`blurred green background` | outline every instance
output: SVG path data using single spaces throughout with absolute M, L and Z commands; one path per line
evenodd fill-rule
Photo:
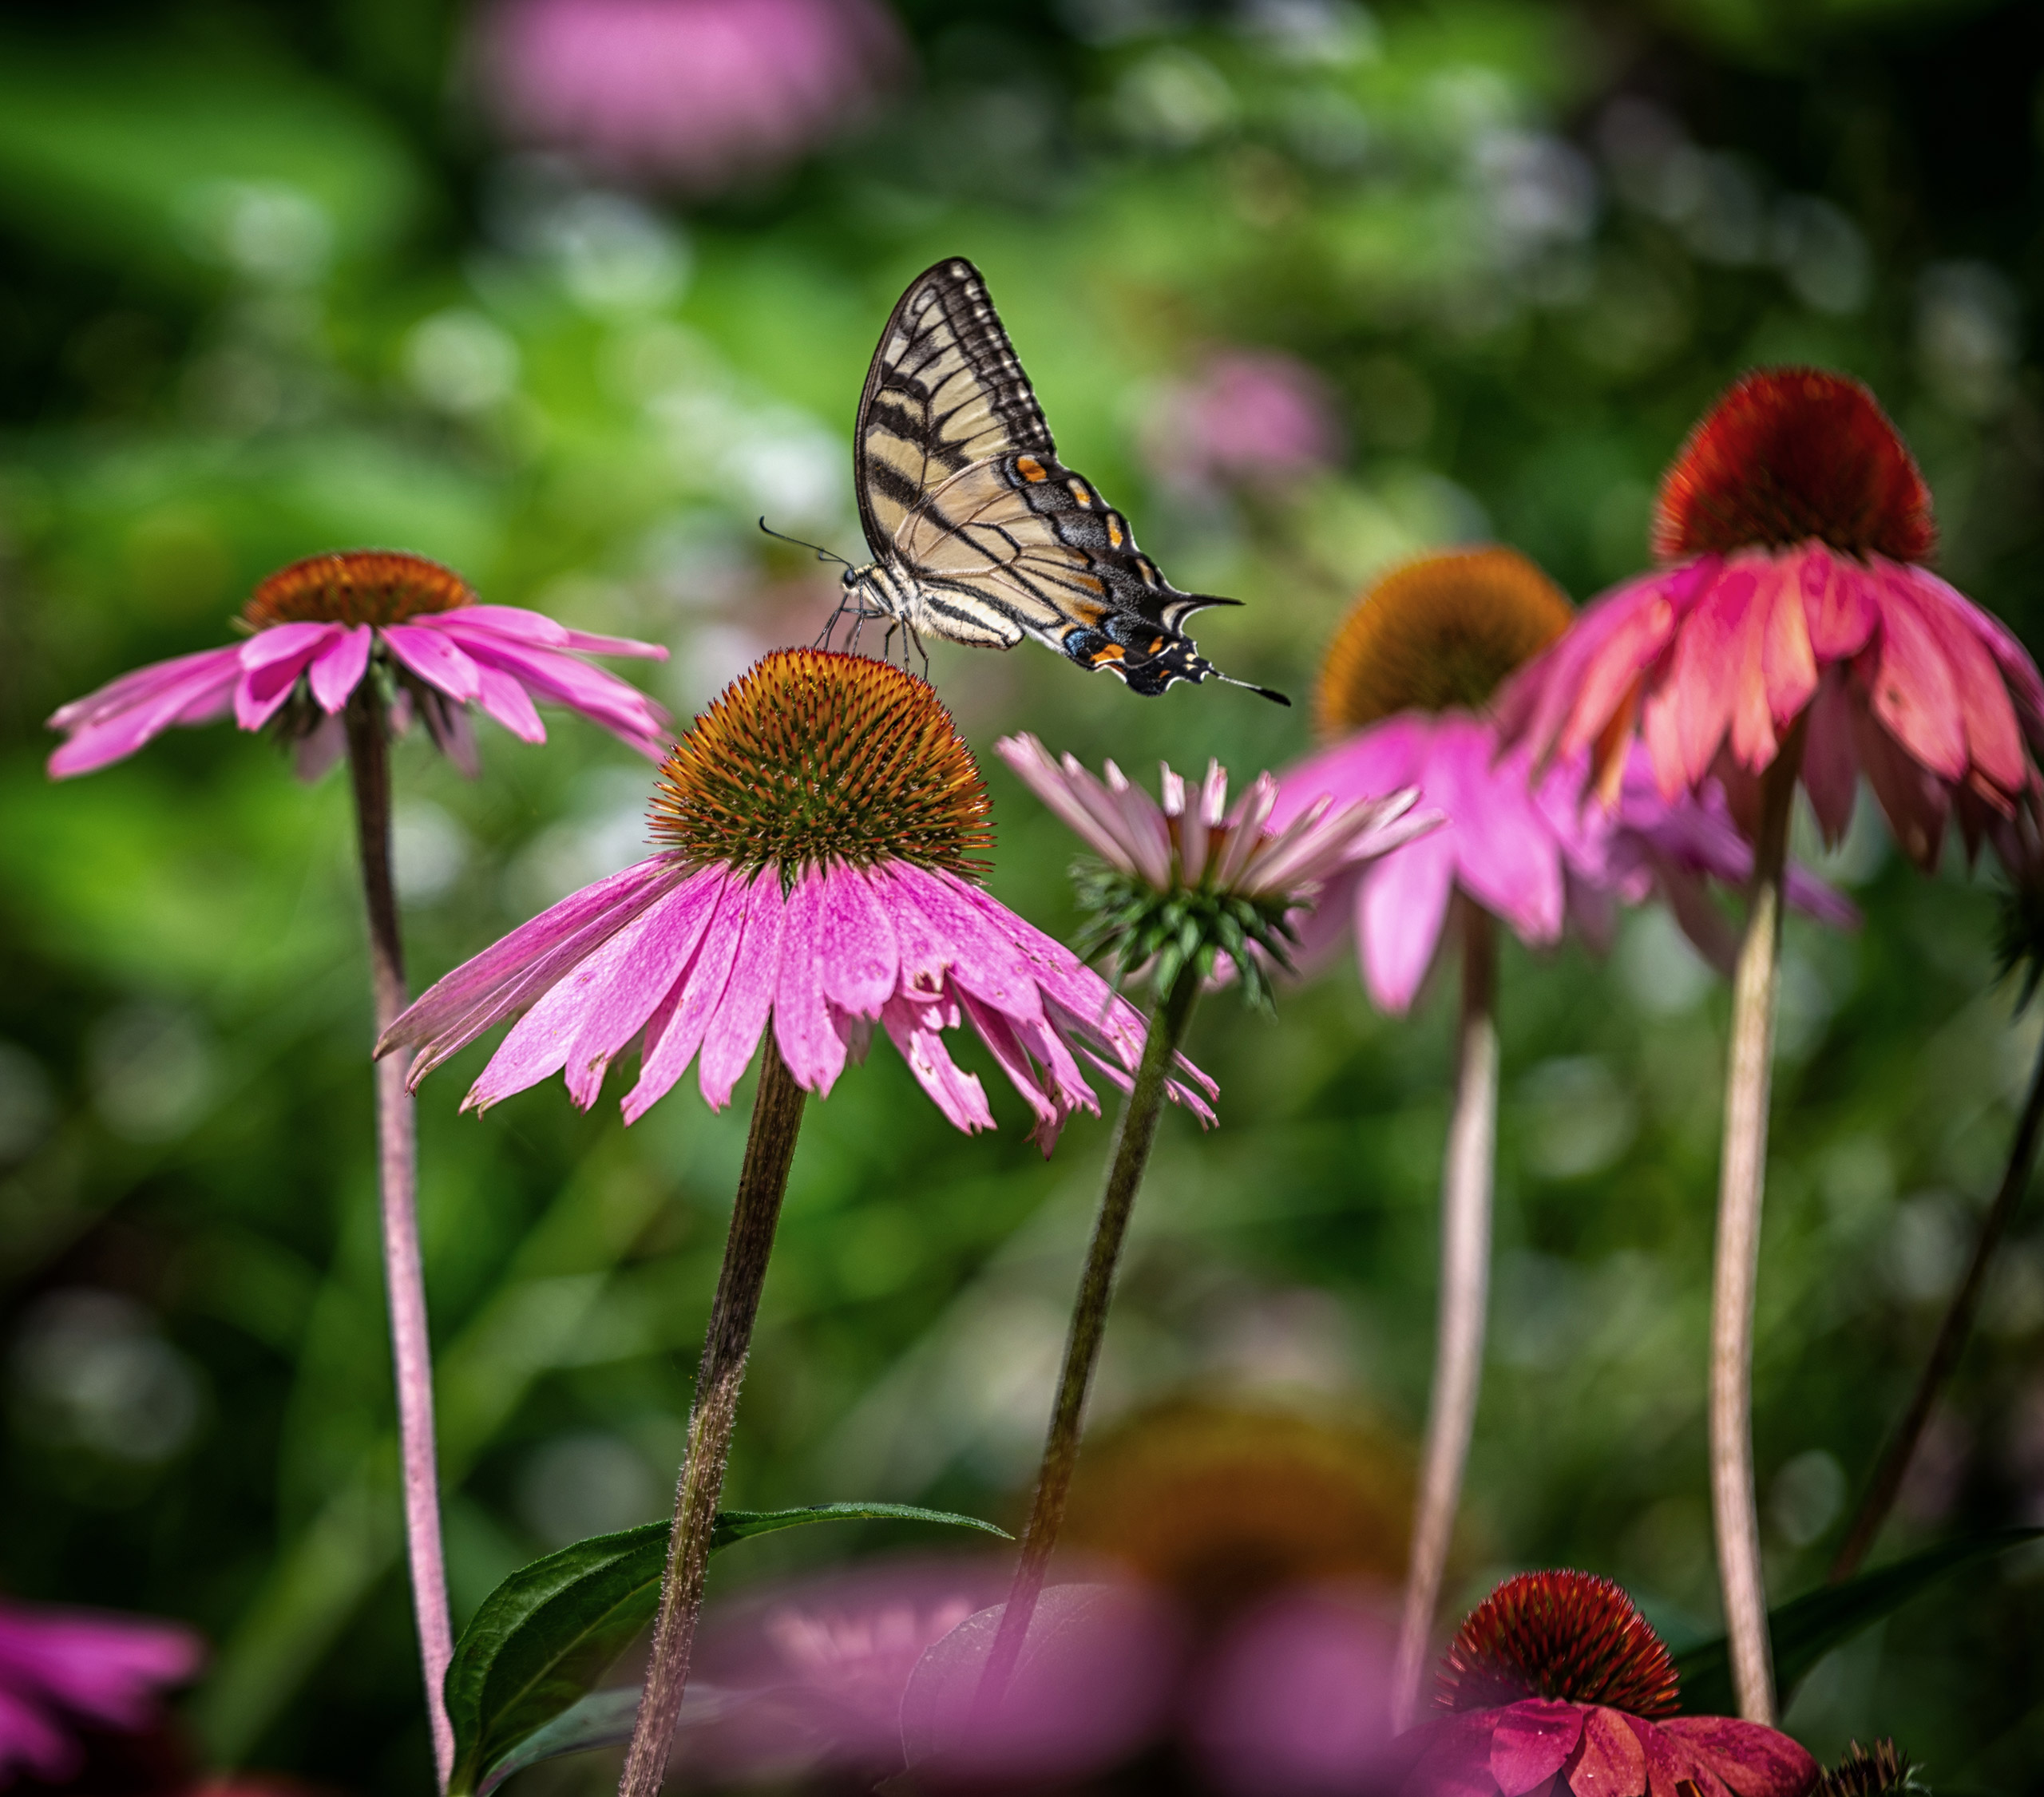
M 137 759 L 57 788 L 43 718 L 139 662 L 224 640 L 226 620 L 266 572 L 315 550 L 399 546 L 449 560 L 491 599 L 669 644 L 649 678 L 684 717 L 762 647 L 808 640 L 832 598 L 831 571 L 763 540 L 752 520 L 856 550 L 850 427 L 881 319 L 907 278 L 939 255 L 980 263 L 1068 457 L 1133 513 L 1147 546 L 1185 587 L 1237 594 L 1202 643 L 1225 668 L 1304 696 L 1329 630 L 1370 575 L 1428 545 L 1495 536 L 1529 551 L 1580 599 L 1639 568 L 1659 468 L 1714 391 L 1752 363 L 1783 358 L 1846 368 L 1872 382 L 1923 461 L 1943 526 L 1943 568 L 2033 644 L 2044 642 L 2044 14 L 2030 0 L 1070 0 L 1057 6 L 901 1 L 865 21 L 864 59 L 827 58 L 824 96 L 724 163 L 623 139 L 659 93 L 602 113 L 604 141 L 576 141 L 516 67 L 519 30 L 619 11 L 581 0 L 518 14 L 428 0 L 29 4 L 0 18 L 0 1589 L 188 1618 L 217 1651 L 186 1706 L 218 1762 L 294 1771 L 323 1789 L 424 1791 L 429 1760 L 399 1559 L 365 1053 L 369 1013 L 344 780 L 308 790 L 267 742 L 222 727 L 169 734 Z M 1630 1585 L 1673 1637 L 1716 1627 L 1703 1443 L 1706 1296 L 1725 993 L 1656 912 L 1630 918 L 1610 962 L 1507 951 L 1498 1261 L 1487 1385 L 1470 1478 L 1463 1597 L 1513 1567 L 1567 1562 Z M 1955 865 L 1927 881 L 1891 853 L 1869 807 L 1824 866 L 1866 913 L 1853 937 L 1790 924 L 1761 1302 L 1757 1433 L 1772 1588 L 1792 1596 L 1819 1577 L 1991 1194 L 2038 1035 L 1994 981 L 1991 882 Z M 628 1133 L 608 1098 L 586 1118 L 556 1083 L 478 1120 L 457 1116 L 481 1050 L 428 1083 L 420 1104 L 429 1271 L 458 1621 L 506 1570 L 561 1542 L 659 1514 L 679 1439 L 750 1087 L 721 1117 L 691 1083 Z M 811 1108 L 751 1375 L 730 1500 L 919 1499 L 1012 1518 L 1040 1439 L 1106 1126 L 1091 1119 L 1043 1163 L 991 1075 L 1000 1134 L 968 1139 L 937 1116 L 889 1048 Z M 1167 1119 L 1111 1331 L 1100 1425 L 1193 1390 L 1372 1421 L 1410 1439 L 1424 1415 L 1439 1155 L 1446 1120 L 1446 1007 L 1375 1016 L 1350 964 L 1245 1020 L 1231 996 L 1195 1023 L 1194 1055 L 1222 1083 L 1221 1128 Z M 489 727 L 481 778 L 465 783 L 419 742 L 398 755 L 398 854 L 416 984 L 584 881 L 636 857 L 648 770 L 580 719 L 537 750 Z M 1893 1732 L 1942 1782 L 2044 1791 L 2044 1559 L 2016 1556 L 1951 1583 L 1825 1663 L 1788 1724 L 1818 1750 Z M 1308 718 L 1221 687 L 1143 701 L 1028 647 L 1004 657 L 937 647 L 934 675 L 986 766 L 996 802 L 996 891 L 1046 928 L 1072 928 L 1071 843 L 989 754 L 1016 727 L 1147 775 L 1217 755 L 1244 777 L 1308 746 Z M 2019 1223 L 1887 1550 L 2044 1512 L 2044 1213 Z M 889 1545 L 881 1532 L 762 1546 L 720 1562 L 713 1590 L 777 1568 Z M 1229 448 L 1235 380 L 1281 400 L 1269 442 Z

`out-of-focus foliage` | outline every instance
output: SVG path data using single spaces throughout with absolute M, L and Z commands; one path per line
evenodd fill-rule
M 227 729 L 173 733 L 125 766 L 59 789 L 42 775 L 42 718 L 62 702 L 145 660 L 220 641 L 247 588 L 271 568 L 323 548 L 377 544 L 457 565 L 489 598 L 671 644 L 654 678 L 685 714 L 764 647 L 812 638 L 833 601 L 829 575 L 753 520 L 853 552 L 851 409 L 881 319 L 905 279 L 945 254 L 983 267 L 1068 457 L 1185 587 L 1234 594 L 1202 639 L 1223 667 L 1301 694 L 1328 629 L 1360 583 L 1397 556 L 1495 536 L 1542 560 L 1579 598 L 1638 568 L 1654 477 L 1689 422 L 1729 376 L 1757 360 L 1804 358 L 1873 382 L 1923 458 L 1944 528 L 1943 566 L 2035 643 L 2044 629 L 2044 387 L 2032 310 L 2044 299 L 2043 22 L 2025 0 L 1564 6 L 1545 0 L 1073 0 L 1058 9 L 904 4 L 897 85 L 856 135 L 752 185 L 683 205 L 492 136 L 473 46 L 487 20 L 398 0 L 17 6 L 0 20 L 0 1576 L 9 1590 L 185 1617 L 218 1649 L 192 1726 L 223 1759 L 293 1769 L 341 1789 L 423 1791 L 430 1773 L 400 1564 L 365 1058 L 369 1029 L 344 782 L 305 791 L 266 744 Z M 1503 1569 L 1570 1562 L 1628 1583 L 1678 1644 L 1713 1631 L 1704 1359 L 1725 994 L 1658 914 L 1628 923 L 1610 964 L 1507 952 L 1498 1270 L 1462 1565 L 1472 1593 Z M 1777 1599 L 1820 1577 L 1830 1537 L 1911 1379 L 1989 1193 L 2038 1027 L 1994 982 L 1994 897 L 1957 865 L 1934 882 L 1889 853 L 1876 822 L 1822 864 L 1867 916 L 1852 938 L 1791 922 L 1763 1272 L 1757 1451 Z M 556 1087 L 472 1119 L 455 1114 L 474 1055 L 427 1084 L 420 1105 L 450 1546 L 458 1621 L 504 1574 L 540 1551 L 658 1515 L 676 1455 L 747 1098 L 715 1117 L 675 1097 L 628 1133 L 606 1102 L 585 1118 Z M 1047 1165 L 992 1081 L 1001 1131 L 950 1132 L 884 1051 L 810 1108 L 739 1431 L 730 1501 L 913 1500 L 1011 1515 L 1046 1405 L 1106 1126 L 1073 1127 Z M 1416 1433 L 1432 1336 L 1435 1201 L 1448 1044 L 1437 1002 L 1400 1023 L 1373 1016 L 1352 967 L 1281 995 L 1275 1023 L 1214 1007 L 1194 1029 L 1194 1055 L 1220 1078 L 1222 1126 L 1168 1119 L 1137 1225 L 1095 1412 L 1100 1426 L 1187 1390 L 1305 1407 Z M 415 742 L 397 756 L 398 865 L 416 982 L 637 853 L 648 773 L 608 738 L 564 718 L 544 750 L 487 733 L 482 778 L 468 785 Z M 1892 1732 L 1942 1781 L 2044 1789 L 2044 1560 L 2013 1556 L 1920 1601 L 1819 1666 L 1788 1720 L 1819 1751 Z M 1226 687 L 1144 702 L 1029 647 L 1004 657 L 937 648 L 937 682 L 983 754 L 1001 833 L 993 878 L 1003 898 L 1069 932 L 1068 841 L 985 751 L 1004 730 L 1142 770 L 1159 757 L 1252 770 L 1307 747 L 1304 708 L 1281 713 Z M 2033 1217 L 2005 1250 L 1978 1345 L 1936 1423 L 1891 1546 L 2044 1514 L 2044 1228 Z M 846 1550 L 842 1541 L 763 1546 L 720 1580 Z M 1250 452 L 1198 434 L 1252 413 L 1274 422 Z

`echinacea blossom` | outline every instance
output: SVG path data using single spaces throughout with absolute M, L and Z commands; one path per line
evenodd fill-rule
M 714 193 L 743 179 L 770 174 L 826 142 L 870 112 L 906 65 L 909 53 L 897 22 L 879 0 L 499 0 L 478 18 L 475 60 L 490 109 L 505 132 L 517 141 L 575 155 L 610 172 L 661 182 L 691 195 Z
M 1814 1797 L 1903 1797 L 1903 1794 L 1923 1791 L 1914 1775 L 1915 1769 L 1907 1755 L 1899 1750 L 1891 1739 L 1880 1739 L 1869 1749 L 1852 1740 L 1836 1765 L 1827 1770 L 1816 1788 Z
M 75 1777 L 85 1762 L 79 1727 L 131 1732 L 148 1726 L 160 1712 L 163 1692 L 192 1677 L 203 1659 L 202 1646 L 192 1632 L 173 1624 L 103 1613 L 0 1601 L 0 1787 L 22 1775 L 57 1783 Z
M 1670 1797 L 1690 1788 L 1701 1797 L 1807 1797 L 1820 1775 L 1816 1762 L 1794 1740 L 1767 1726 L 1726 1717 L 1678 1715 L 1679 1679 L 1670 1653 L 1619 1585 L 1586 1573 L 1568 1570 L 1523 1573 L 1505 1581 L 1464 1621 L 1451 1643 L 1436 1680 L 1436 1716 L 1400 1737 L 1392 1751 L 1404 1772 L 1397 1797 Z
M 1163 766 L 1161 805 L 1107 762 L 1104 784 L 1069 755 L 1056 761 L 1033 735 L 1003 739 L 998 751 L 1044 802 L 1101 857 L 1101 865 L 1081 874 L 1082 900 L 1094 916 L 1090 939 L 1123 977 L 1146 972 L 1157 996 L 1144 1056 L 1124 1106 L 1075 1307 L 1044 1455 L 1013 1585 L 984 1665 L 980 1700 L 989 1726 L 1016 1668 L 1064 1512 L 1086 1400 L 1099 1353 L 1119 1255 L 1155 1137 L 1168 1065 L 1183 1039 L 1202 987 L 1220 971 L 1238 970 L 1252 995 L 1261 993 L 1260 961 L 1287 965 L 1297 919 L 1337 872 L 1388 852 L 1438 821 L 1413 812 L 1410 790 L 1365 798 L 1315 801 L 1281 828 L 1269 827 L 1278 790 L 1269 774 L 1260 774 L 1231 811 L 1226 772 L 1215 762 L 1196 787 Z
M 1338 417 L 1325 381 L 1310 366 L 1282 352 L 1230 348 L 1210 355 L 1193 378 L 1171 386 L 1160 395 L 1144 434 L 1145 457 L 1162 477 L 1195 491 L 1242 486 L 1254 488 L 1297 477 L 1339 461 L 1345 445 Z
M 1443 1174 L 1441 1296 L 1425 1457 L 1413 1533 L 1392 1709 L 1402 1725 L 1416 1706 L 1475 1419 L 1485 1327 L 1496 1106 L 1495 928 L 1500 923 L 1533 948 L 1555 945 L 1570 921 L 1596 948 L 1609 946 L 1617 907 L 1662 894 L 1685 929 L 1721 965 L 1733 956 L 1729 928 L 1705 889 L 1708 878 L 1744 883 L 1753 862 L 1716 788 L 1670 802 L 1656 790 L 1641 751 L 1610 808 L 1581 802 L 1587 757 L 1580 754 L 1536 772 L 1528 749 L 1501 744 L 1491 700 L 1504 681 L 1569 630 L 1574 612 L 1560 589 L 1528 558 L 1506 547 L 1436 554 L 1396 569 L 1368 588 L 1337 631 L 1323 660 L 1315 710 L 1329 746 L 1285 773 L 1274 818 L 1281 822 L 1335 800 L 1411 786 L 1443 817 L 1440 827 L 1368 865 L 1346 869 L 1329 881 L 1301 932 L 1302 951 L 1315 957 L 1352 928 L 1365 986 L 1381 1009 L 1408 1011 L 1451 933 L 1460 944 L 1462 981 L 1455 1095 Z M 1838 923 L 1852 921 L 1852 908 L 1805 878 L 1794 896 Z
M 1098 1109 L 1079 1059 L 1121 1084 L 1151 1083 L 1210 1120 L 1213 1083 L 1180 1060 L 1188 1085 L 1168 1077 L 1135 1010 L 1075 956 L 980 890 L 978 853 L 990 844 L 988 797 L 969 750 L 928 683 L 885 662 L 810 649 L 772 652 L 719 695 L 664 763 L 648 823 L 660 848 L 647 860 L 568 897 L 441 980 L 386 1031 L 378 1052 L 414 1045 L 411 1082 L 500 1022 L 519 1018 L 465 1101 L 479 1109 L 560 1072 L 577 1104 L 592 1104 L 612 1061 L 636 1043 L 640 1075 L 623 1102 L 628 1123 L 670 1090 L 693 1062 L 705 1100 L 721 1108 L 772 1025 L 698 1380 L 648 1676 L 621 1788 L 626 1797 L 650 1797 L 660 1787 L 680 1709 L 743 1368 L 806 1094 L 826 1094 L 878 1021 L 945 1116 L 969 1132 L 993 1124 L 980 1081 L 951 1062 L 944 1033 L 969 1023 L 1032 1108 L 1045 1153 L 1075 1108 Z
M 1755 371 L 1735 384 L 1694 430 L 1662 481 L 1654 540 L 1663 566 L 1610 592 L 1515 679 L 1499 703 L 1506 741 L 1527 744 L 1537 762 L 1592 750 L 1607 794 L 1635 737 L 1643 742 L 1661 792 L 1673 798 L 1715 776 L 1756 852 L 1746 927 L 1734 976 L 1713 1288 L 1709 1402 L 1713 1518 L 1733 1680 L 1742 1716 L 1771 1722 L 1775 1709 L 1752 1450 L 1750 1375 L 1787 841 L 1795 787 L 1800 784 L 1827 837 L 1843 834 L 1864 773 L 1906 853 L 1929 868 L 1955 815 L 1968 847 L 2010 831 L 2044 792 L 2035 758 L 2044 744 L 2044 679 L 2007 629 L 1923 566 L 1935 541 L 1929 493 L 1907 449 L 1868 390 L 1852 380 L 1814 369 Z
M 278 726 L 296 746 L 300 773 L 310 778 L 331 766 L 347 746 L 343 713 L 365 679 L 387 684 L 391 725 L 402 731 L 416 712 L 437 743 L 467 774 L 477 771 L 468 708 L 473 705 L 527 742 L 547 740 L 535 701 L 567 705 L 654 760 L 665 753 L 667 714 L 643 693 L 579 658 L 592 654 L 664 659 L 667 651 L 656 645 L 570 630 L 536 612 L 481 603 L 458 574 L 422 557 L 395 552 L 354 552 L 308 557 L 269 576 L 256 588 L 237 621 L 248 634 L 241 643 L 139 668 L 57 710 L 48 722 L 67 738 L 48 762 L 53 778 L 84 774 L 125 758 L 170 726 L 205 724 L 229 716 L 245 731 Z
M 975 854 L 991 844 L 988 802 L 969 750 L 926 683 L 868 658 L 804 650 L 770 654 L 712 703 L 666 760 L 649 813 L 658 853 L 564 900 L 435 984 L 386 1034 L 384 1046 L 416 1045 L 410 1084 L 498 1023 L 523 1014 L 468 1092 L 463 1108 L 483 1109 L 557 1073 L 580 1106 L 593 1105 L 612 1062 L 637 1043 L 639 1076 L 621 1101 L 626 1122 L 636 1122 L 696 1063 L 699 1090 L 713 1109 L 724 1107 L 767 1029 L 798 1087 L 825 1097 L 877 1021 L 947 1119 L 968 1132 L 994 1126 L 982 1084 L 951 1059 L 944 1034 L 969 1023 L 1035 1114 L 1046 1154 L 1075 1109 L 1099 1110 L 1080 1058 L 1122 1084 L 1135 1072 L 1144 1035 L 1139 1015 L 1072 954 L 984 893 Z M 1198 1092 L 1174 1080 L 1171 1095 L 1210 1118 Z

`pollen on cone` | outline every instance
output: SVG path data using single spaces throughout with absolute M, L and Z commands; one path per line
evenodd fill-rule
M 863 867 L 890 859 L 971 876 L 984 871 L 975 856 L 991 845 L 990 804 L 975 760 L 929 683 L 889 663 L 855 655 L 808 649 L 771 652 L 725 691 L 697 720 L 666 761 L 648 823 L 654 837 L 695 861 L 751 869 L 840 863 Z
M 1679 1679 L 1671 1656 L 1622 1588 L 1611 1581 L 1574 1570 L 1523 1573 L 1505 1581 L 1459 1627 L 1437 1677 L 1436 1704 L 1451 1712 L 1483 1709 L 1535 1696 L 1604 1705 L 1648 1719 L 1672 1714 L 1678 1706 Z
M 1334 738 L 1407 710 L 1480 709 L 1507 676 L 1560 635 L 1571 620 L 1573 608 L 1561 590 L 1531 559 L 1509 548 L 1494 547 L 1434 555 L 1396 568 L 1367 588 L 1336 631 L 1324 660 L 1316 695 L 1316 718 L 1322 735 Z
M 1905 445 L 1870 390 L 1857 381 L 1825 370 L 1796 367 L 1757 370 L 1737 382 L 1698 424 L 1663 479 L 1652 541 L 1656 555 L 1670 560 L 1752 547 L 1785 548 L 1816 539 L 1852 554 L 1877 553 L 1901 562 L 1922 561 L 1935 546 L 1930 493 Z
M 423 557 L 399 552 L 358 551 L 307 557 L 272 574 L 259 583 L 243 609 L 242 621 L 256 630 L 299 622 L 386 626 L 418 616 L 450 612 L 476 604 L 476 595 L 462 578 L 451 569 Z

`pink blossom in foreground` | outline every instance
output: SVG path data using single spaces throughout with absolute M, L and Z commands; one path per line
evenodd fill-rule
M 1227 806 L 1229 775 L 1213 762 L 1203 782 L 1192 788 L 1167 766 L 1161 766 L 1162 805 L 1108 761 L 1104 784 L 1068 754 L 1056 762 L 1037 738 L 1027 734 L 1000 740 L 996 750 L 1044 802 L 1091 848 L 1114 867 L 1162 893 L 1178 886 L 1225 892 L 1253 899 L 1295 897 L 1309 904 L 1321 883 L 1435 828 L 1437 815 L 1412 811 L 1416 794 L 1409 789 L 1315 799 L 1278 822 L 1278 784 L 1268 773 L 1260 774 L 1231 812 Z
M 1301 952 L 1310 960 L 1353 927 L 1365 982 L 1374 1003 L 1394 1014 L 1409 1009 L 1438 953 L 1453 896 L 1459 892 L 1507 924 L 1529 947 L 1553 946 L 1571 923 L 1595 948 L 1609 947 L 1618 903 L 1639 904 L 1658 893 L 1700 949 L 1720 968 L 1729 968 L 1737 945 L 1729 924 L 1705 892 L 1709 879 L 1737 886 L 1749 878 L 1753 858 L 1714 786 L 1671 803 L 1659 796 L 1643 751 L 1631 758 L 1615 805 L 1607 809 L 1581 799 L 1587 757 L 1559 761 L 1535 778 L 1524 747 L 1501 752 L 1494 721 L 1459 708 L 1433 714 L 1406 711 L 1369 726 L 1283 774 L 1272 822 L 1281 825 L 1317 803 L 1409 787 L 1446 820 L 1441 827 L 1366 865 L 1349 866 L 1329 881 L 1313 916 L 1301 926 Z M 1858 921 L 1855 908 L 1823 884 L 1799 873 L 1790 876 L 1791 900 L 1828 923 L 1848 927 Z
M 1903 849 L 1921 865 L 1935 861 L 1948 819 L 1955 813 L 1969 848 L 2044 790 L 2034 758 L 2044 751 L 2044 679 L 2010 631 L 1920 563 L 1932 543 L 1927 489 L 1873 398 L 1856 383 L 1813 370 L 1777 370 L 1748 376 L 1700 425 L 1664 482 L 1656 544 L 1671 563 L 1614 589 L 1516 678 L 1499 703 L 1507 739 L 1527 742 L 1539 762 L 1604 746 L 1604 766 L 1637 730 L 1664 797 L 1692 790 L 1715 774 L 1746 828 L 1757 778 L 1800 732 L 1800 778 L 1828 839 L 1844 833 L 1864 772 Z
M 190 1679 L 204 1656 L 197 1637 L 178 1625 L 109 1614 L 0 1601 L 0 1787 L 22 1774 L 57 1783 L 76 1775 L 85 1758 L 76 1732 L 81 1724 L 123 1732 L 140 1730 L 157 1718 L 162 1691 Z
M 422 558 L 381 551 L 311 557 L 268 577 L 253 594 L 240 620 L 251 632 L 241 643 L 139 668 L 56 711 L 48 723 L 67 738 L 48 762 L 54 778 L 91 772 L 130 755 L 168 726 L 212 722 L 229 715 L 246 731 L 283 722 L 296 740 L 300 774 L 315 778 L 345 751 L 342 710 L 374 667 L 386 670 L 395 690 L 392 724 L 402 730 L 418 710 L 437 743 L 468 774 L 477 770 L 467 707 L 473 705 L 527 742 L 547 739 L 535 701 L 565 704 L 656 761 L 665 753 L 669 721 L 664 710 L 640 691 L 578 658 L 592 654 L 664 659 L 667 651 L 656 645 L 570 630 L 529 609 L 481 604 L 457 574 Z
M 611 1061 L 636 1043 L 640 1071 L 622 1107 L 632 1122 L 697 1063 L 703 1098 L 721 1109 L 772 1022 L 774 1043 L 799 1085 L 825 1095 L 877 1020 L 945 1117 L 969 1132 L 993 1126 L 981 1083 L 950 1059 L 943 1033 L 969 1023 L 1037 1117 L 1035 1137 L 1047 1153 L 1073 1110 L 1099 1109 L 1079 1058 L 1125 1086 L 1139 1063 L 1145 1027 L 1138 1012 L 1073 955 L 964 877 L 954 849 L 984 842 L 984 794 L 965 748 L 925 683 L 866 657 L 778 651 L 726 691 L 670 757 L 654 826 L 680 844 L 568 897 L 436 984 L 391 1026 L 379 1048 L 415 1045 L 410 1083 L 503 1020 L 521 1017 L 468 1094 L 464 1107 L 483 1108 L 560 1072 L 579 1106 L 593 1104 Z M 840 815 L 789 825 L 778 795 L 820 790 Z M 1174 1080 L 1170 1093 L 1206 1122 L 1213 1114 L 1198 1090 Z M 758 843 L 776 829 L 790 846 L 759 867 Z M 859 851 L 857 860 L 823 852 L 834 831 Z M 1214 1084 L 1181 1059 L 1182 1074 L 1213 1096 Z M 926 802 L 941 793 L 938 849 Z
M 695 194 L 716 192 L 746 176 L 769 173 L 822 144 L 869 112 L 907 62 L 906 44 L 891 14 L 875 0 L 503 0 L 480 15 L 475 57 L 491 109 L 510 137 L 567 152 L 624 175 L 651 178 Z

